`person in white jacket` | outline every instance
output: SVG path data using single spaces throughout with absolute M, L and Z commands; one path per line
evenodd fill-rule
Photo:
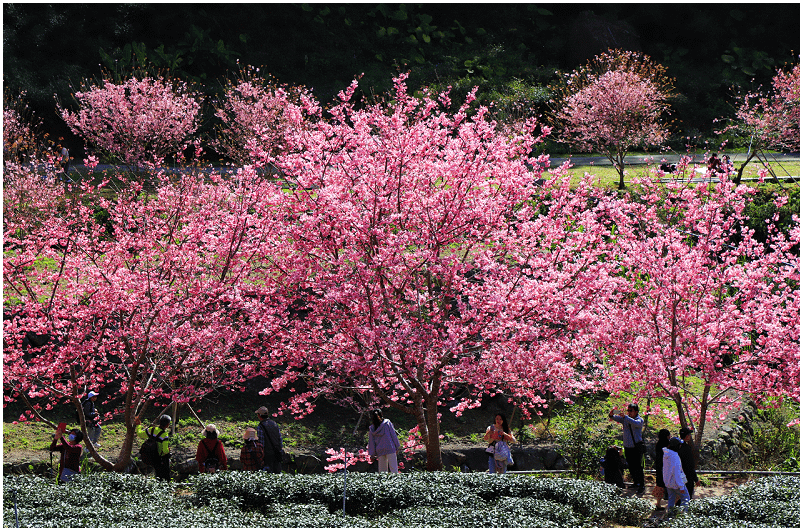
M 668 446 L 664 449 L 663 464 L 663 478 L 668 494 L 667 515 L 672 510 L 679 495 L 681 498 L 681 508 L 684 513 L 690 499 L 688 490 L 686 486 L 686 477 L 682 468 L 680 457 L 677 451 L 680 447 L 681 441 L 677 436 L 670 439 Z

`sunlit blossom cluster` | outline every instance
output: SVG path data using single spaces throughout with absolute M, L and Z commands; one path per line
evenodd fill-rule
M 60 114 L 71 129 L 100 151 L 132 166 L 142 166 L 146 164 L 162 165 L 166 157 L 173 156 L 182 149 L 189 136 L 197 130 L 199 124 L 200 106 L 198 98 L 185 83 L 177 83 L 161 78 L 131 78 L 118 84 L 106 79 L 102 85 L 92 85 L 74 93 L 80 107 L 76 112 L 60 107 Z

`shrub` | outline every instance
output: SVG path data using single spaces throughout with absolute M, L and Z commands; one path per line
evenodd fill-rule
M 668 522 L 668 527 L 795 527 L 800 520 L 800 505 L 797 501 L 797 493 L 800 488 L 800 477 L 768 477 L 752 481 L 736 489 L 732 494 L 716 498 L 706 498 L 693 501 L 689 504 L 687 514 L 680 514 Z
M 415 473 L 398 475 L 353 473 L 348 475 L 346 515 L 342 514 L 343 477 L 339 475 L 279 475 L 257 472 L 223 472 L 197 476 L 185 485 L 167 484 L 148 477 L 113 474 L 100 474 L 76 478 L 72 483 L 60 486 L 50 480 L 28 476 L 9 476 L 4 482 L 4 517 L 7 522 L 13 519 L 15 490 L 20 524 L 24 527 L 297 527 L 561 527 L 596 526 L 603 524 L 640 525 L 653 507 L 641 500 L 620 498 L 615 487 L 590 481 L 543 479 L 524 476 L 451 473 Z

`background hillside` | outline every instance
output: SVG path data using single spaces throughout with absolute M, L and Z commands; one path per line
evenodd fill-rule
M 53 138 L 64 137 L 76 152 L 80 145 L 55 114 L 54 95 L 66 104 L 82 79 L 100 76 L 103 68 L 124 75 L 139 60 L 199 84 L 211 97 L 223 87 L 223 78 L 233 76 L 239 65 L 262 66 L 283 83 L 312 87 L 319 101 L 328 102 L 362 72 L 361 86 L 368 92 L 384 93 L 394 73 L 410 71 L 410 87 L 452 85 L 458 96 L 478 84 L 482 101 L 495 101 L 501 112 L 517 112 L 514 102 L 522 102 L 526 112 L 541 113 L 548 98 L 546 87 L 559 70 L 569 71 L 610 47 L 639 50 L 666 66 L 676 81 L 678 95 L 673 104 L 679 130 L 675 137 L 696 136 L 696 143 L 713 134 L 713 119 L 731 114 L 728 102 L 733 85 L 746 88 L 768 82 L 775 68 L 795 60 L 800 44 L 796 25 L 800 12 L 798 4 L 460 4 L 87 4 L 4 3 L 3 8 L 3 83 L 13 94 L 23 90 Z

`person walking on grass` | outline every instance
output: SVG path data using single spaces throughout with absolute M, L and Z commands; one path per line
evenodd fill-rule
M 632 403 L 627 406 L 626 415 L 617 414 L 618 409 L 612 409 L 609 413 L 609 419 L 622 424 L 623 430 L 623 444 L 625 451 L 625 457 L 628 464 L 633 483 L 631 488 L 636 490 L 637 494 L 644 494 L 644 470 L 643 466 L 644 450 L 644 444 L 642 436 L 642 429 L 645 421 L 639 416 L 639 408 L 637 404 Z
M 387 472 L 398 473 L 397 451 L 400 449 L 400 444 L 395 430 L 390 420 L 384 419 L 380 409 L 376 409 L 372 411 L 371 417 L 372 423 L 369 427 L 368 454 L 372 457 L 377 457 L 378 460 L 379 472 Z

